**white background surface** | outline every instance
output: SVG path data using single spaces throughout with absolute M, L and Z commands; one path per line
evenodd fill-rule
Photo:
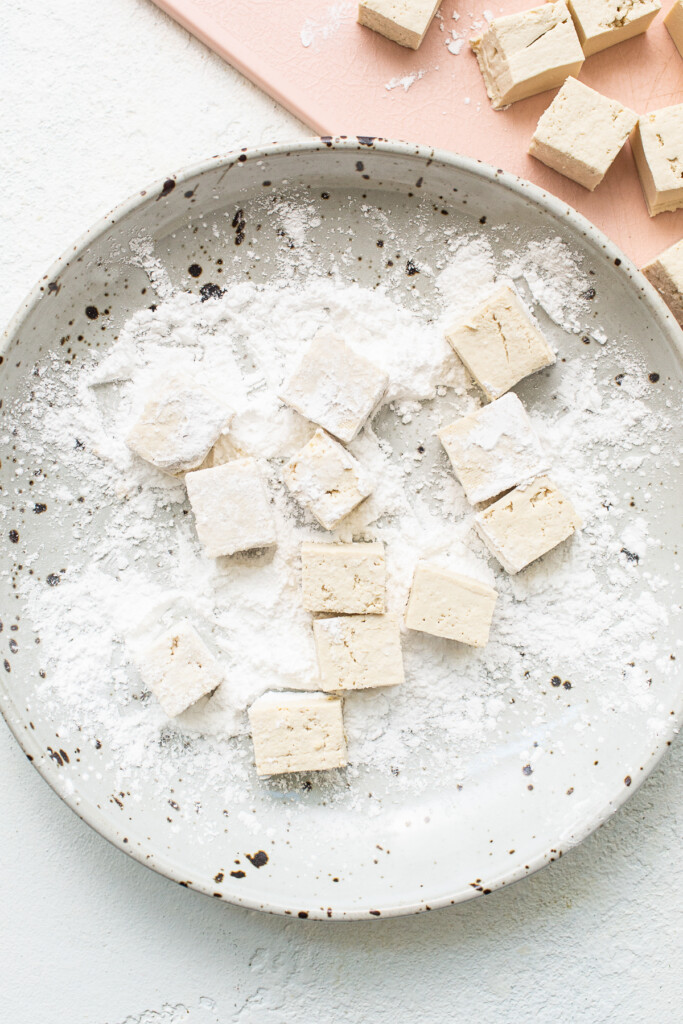
M 172 884 L 116 851 L 80 821 L 42 782 L 4 726 L 0 723 L 0 885 L 1 1024 L 181 1024 L 291 1024 L 407 1024 L 435 1022 L 478 1024 L 603 1024 L 668 1024 L 680 1018 L 683 1001 L 683 862 L 683 745 L 677 744 L 654 775 L 609 824 L 559 862 L 514 887 L 457 908 L 408 919 L 349 924 L 328 924 L 286 920 L 232 908 Z M 113 205 L 146 184 L 192 162 L 245 145 L 305 137 L 309 132 L 163 15 L 147 0 L 5 0 L 0 15 L 0 239 L 3 257 L 0 321 L 3 325 L 54 257 Z M 267 4 L 256 7 L 267 31 Z

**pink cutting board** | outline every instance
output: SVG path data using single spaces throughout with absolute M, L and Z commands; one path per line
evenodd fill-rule
M 592 194 L 528 156 L 526 150 L 538 118 L 555 94 L 551 92 L 514 104 L 507 111 L 495 112 L 490 107 L 478 67 L 466 41 L 488 17 L 518 11 L 530 6 L 522 0 L 499 0 L 488 9 L 480 0 L 445 0 L 417 53 L 400 47 L 355 22 L 357 4 L 349 0 L 156 0 L 156 4 L 321 135 L 366 135 L 418 142 L 475 157 L 529 179 L 568 202 L 606 232 L 639 265 L 683 236 L 683 210 L 649 219 L 628 145 L 621 152 L 603 183 Z M 683 102 L 683 62 L 665 29 L 661 12 L 647 33 L 588 58 L 582 69 L 580 80 L 641 113 Z

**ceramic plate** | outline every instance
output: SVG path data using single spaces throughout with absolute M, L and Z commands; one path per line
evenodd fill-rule
M 295 794 L 296 808 L 266 787 L 255 786 L 247 806 L 232 814 L 218 788 L 202 792 L 199 826 L 196 781 L 179 775 L 164 800 L 138 777 L 122 792 L 107 747 L 64 742 L 36 696 L 46 653 L 36 641 L 22 595 L 26 572 L 45 580 L 74 550 L 70 530 L 33 511 L 37 501 L 50 507 L 67 481 L 47 451 L 43 465 L 28 464 L 19 444 L 2 451 L 2 534 L 0 699 L 6 720 L 26 753 L 55 791 L 91 826 L 124 851 L 181 884 L 244 906 L 315 919 L 363 918 L 412 913 L 470 899 L 521 878 L 569 850 L 605 820 L 637 789 L 670 743 L 680 721 L 683 699 L 680 675 L 658 669 L 676 650 L 675 616 L 658 629 L 652 651 L 653 699 L 620 701 L 625 665 L 607 663 L 584 685 L 550 690 L 544 714 L 503 713 L 489 742 L 460 769 L 452 785 L 417 793 L 393 784 L 388 772 L 365 776 L 357 784 L 373 793 L 373 815 L 326 801 L 324 789 L 304 787 Z M 15 396 L 29 393 L 34 366 L 75 357 L 81 344 L 106 350 L 122 322 L 151 301 L 146 271 L 121 258 L 133 237 L 149 235 L 173 281 L 185 280 L 191 263 L 214 267 L 221 257 L 223 282 L 243 272 L 263 281 L 268 254 L 286 259 L 287 242 L 274 231 L 249 236 L 266 195 L 319 205 L 315 245 L 340 258 L 351 235 L 362 260 L 342 264 L 346 278 L 373 285 L 382 276 L 386 261 L 369 218 L 360 216 L 361 207 L 381 208 L 405 254 L 413 243 L 416 206 L 435 239 L 447 208 L 450 223 L 465 232 L 481 229 L 500 252 L 558 235 L 582 258 L 582 270 L 591 276 L 591 322 L 613 337 L 630 337 L 633 357 L 654 374 L 645 399 L 669 427 L 665 450 L 680 450 L 681 331 L 658 297 L 628 260 L 576 213 L 532 185 L 462 157 L 373 139 L 324 140 L 244 151 L 171 176 L 122 205 L 70 249 L 45 276 L 7 330 L 2 343 L 0 434 Z M 615 466 L 613 486 L 657 541 L 648 548 L 647 578 L 660 580 L 670 606 L 680 599 L 673 557 L 681 538 L 678 482 L 655 437 L 639 474 Z M 211 229 L 218 219 L 232 223 L 237 208 L 245 210 L 246 244 L 226 246 Z M 613 383 L 621 369 L 618 349 L 604 348 L 601 379 Z M 575 335 L 554 328 L 552 339 L 561 352 L 582 343 Z M 547 754 L 530 775 L 525 762 L 536 743 Z M 108 311 L 104 327 L 93 318 L 93 308 Z M 428 275 L 416 275 L 415 288 L 430 288 Z M 426 241 L 421 258 L 437 260 Z

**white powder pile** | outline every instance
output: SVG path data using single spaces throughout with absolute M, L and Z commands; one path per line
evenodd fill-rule
M 353 801 L 365 768 L 394 773 L 396 786 L 433 787 L 462 774 L 468 758 L 501 741 L 498 728 L 503 711 L 527 724 L 546 720 L 551 676 L 593 687 L 605 664 L 625 666 L 620 698 L 665 719 L 647 680 L 657 648 L 652 638 L 667 615 L 665 582 L 643 571 L 652 537 L 613 491 L 614 463 L 638 470 L 645 446 L 657 431 L 665 444 L 665 426 L 644 401 L 646 370 L 625 354 L 622 387 L 604 388 L 601 361 L 607 349 L 592 344 L 557 364 L 544 379 L 538 403 L 526 405 L 551 464 L 551 476 L 581 512 L 584 530 L 518 576 L 509 577 L 489 555 L 473 529 L 473 513 L 435 435 L 437 429 L 478 407 L 481 400 L 444 339 L 444 328 L 481 301 L 503 280 L 511 280 L 554 321 L 576 331 L 585 315 L 587 280 L 558 238 L 508 254 L 497 264 L 484 237 L 453 234 L 450 256 L 439 268 L 422 267 L 437 283 L 437 299 L 409 310 L 389 288 L 365 289 L 320 272 L 258 284 L 241 281 L 207 302 L 181 290 L 169 294 L 164 269 L 142 241 L 135 250 L 164 296 L 159 304 L 132 317 L 106 356 L 78 369 L 53 359 L 33 378 L 34 401 L 17 401 L 9 420 L 27 457 L 59 461 L 65 481 L 57 497 L 70 517 L 80 509 L 73 533 L 75 556 L 57 587 L 30 580 L 24 585 L 29 615 L 41 639 L 46 677 L 39 700 L 64 739 L 105 743 L 123 781 L 142 770 L 148 785 L 167 786 L 179 772 L 203 786 L 217 786 L 239 805 L 254 777 L 245 708 L 270 688 L 316 689 L 317 670 L 310 619 L 300 603 L 300 545 L 305 539 L 383 540 L 388 554 L 387 608 L 402 616 L 415 563 L 424 558 L 491 582 L 500 591 L 489 645 L 478 650 L 408 630 L 402 635 L 406 678 L 404 687 L 352 694 L 344 700 L 350 766 L 327 777 L 331 799 Z M 198 544 L 183 482 L 164 475 L 131 454 L 124 442 L 143 395 L 170 375 L 189 375 L 220 393 L 235 414 L 222 453 L 257 458 L 273 502 L 279 542 L 273 550 L 208 561 Z M 375 482 L 375 491 L 331 535 L 323 532 L 280 482 L 282 465 L 309 440 L 316 428 L 275 398 L 302 347 L 324 326 L 390 376 L 385 407 L 348 448 Z M 190 620 L 219 660 L 227 677 L 218 691 L 172 722 L 142 685 L 134 665 L 136 653 L 179 618 Z M 282 208 L 278 214 L 301 245 L 311 216 Z M 573 728 L 587 728 L 579 707 Z M 286 778 L 267 785 L 284 789 L 293 784 Z

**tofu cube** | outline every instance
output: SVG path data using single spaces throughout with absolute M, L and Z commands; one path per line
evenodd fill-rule
M 197 533 L 207 556 L 213 558 L 251 549 L 271 546 L 276 543 L 276 527 L 265 486 L 254 459 L 246 458 L 232 461 L 219 466 L 188 473 L 185 479 L 190 503 L 194 514 Z
M 372 492 L 371 480 L 358 461 L 341 445 L 319 428 L 309 442 L 283 467 L 283 480 L 288 489 L 299 502 L 309 509 L 323 528 L 331 530 L 362 501 Z
M 252 704 L 248 712 L 254 749 L 257 774 L 261 776 L 291 772 L 327 770 L 347 765 L 347 756 L 342 714 L 342 701 L 338 698 L 322 692 L 270 692 L 265 693 Z
M 137 657 L 139 671 L 144 684 L 149 687 L 167 715 L 171 717 L 177 716 L 202 697 L 217 688 L 223 680 L 223 674 L 217 662 L 194 628 L 187 623 L 182 623 L 167 632 Z
M 683 0 L 676 0 L 664 20 L 664 22 L 674 43 L 683 58 Z
M 418 563 L 414 575 L 406 613 L 407 628 L 458 641 L 471 646 L 482 647 L 488 642 L 490 629 L 497 593 L 495 589 L 477 580 L 438 566 L 426 563 Z
M 323 334 L 316 337 L 306 350 L 296 370 L 283 387 L 280 397 L 284 402 L 346 444 L 353 439 L 382 399 L 388 384 L 387 375 L 363 357 L 357 355 L 342 341 L 334 336 Z
M 529 153 L 545 164 L 591 191 L 599 185 L 635 126 L 639 116 L 618 102 L 608 98 L 570 77 L 540 119 L 529 148 Z
M 532 9 L 494 19 L 483 34 L 470 40 L 470 45 L 476 56 L 493 108 L 498 109 L 517 101 L 560 86 L 569 75 L 577 76 L 584 61 L 584 54 L 566 3 L 562 0 L 555 3 L 546 3 Z
M 489 549 L 508 573 L 515 574 L 565 540 L 581 527 L 581 520 L 574 508 L 546 475 L 514 490 L 475 516 L 475 527 Z
M 210 450 L 232 418 L 232 411 L 208 389 L 193 381 L 171 378 L 156 389 L 149 397 L 141 413 L 126 438 L 126 444 L 134 453 L 166 473 L 176 475 L 198 467 L 203 462 Z
M 382 542 L 335 544 L 309 542 L 302 544 L 302 574 L 303 606 L 307 611 L 350 614 L 382 614 L 385 610 L 385 594 L 386 572 L 384 546 Z
M 658 257 L 642 268 L 643 272 L 653 286 L 658 290 L 679 324 L 683 327 L 683 239 L 673 245 L 662 253 Z
M 464 488 L 468 500 L 474 504 L 487 501 L 520 484 L 546 472 L 548 468 L 548 460 L 521 401 L 514 393 L 508 393 L 488 405 L 440 430 L 438 435 L 450 459 L 456 476 Z
M 658 110 L 640 117 L 631 136 L 631 145 L 648 210 L 651 217 L 663 212 L 676 210 L 683 207 L 683 103 Z
M 604 49 L 645 32 L 661 8 L 660 0 L 567 0 L 568 5 L 585 55 L 589 56 Z
M 441 0 L 360 0 L 358 11 L 358 24 L 369 28 L 402 46 L 417 50 L 421 44 Z
M 400 685 L 404 678 L 399 624 L 395 617 L 390 615 L 362 616 L 352 615 L 314 620 L 313 626 L 322 688 L 325 692 Z
M 504 285 L 484 304 L 464 321 L 446 333 L 446 338 L 489 400 L 497 399 L 525 377 L 555 362 L 555 355 L 543 336 L 533 323 L 514 290 Z

